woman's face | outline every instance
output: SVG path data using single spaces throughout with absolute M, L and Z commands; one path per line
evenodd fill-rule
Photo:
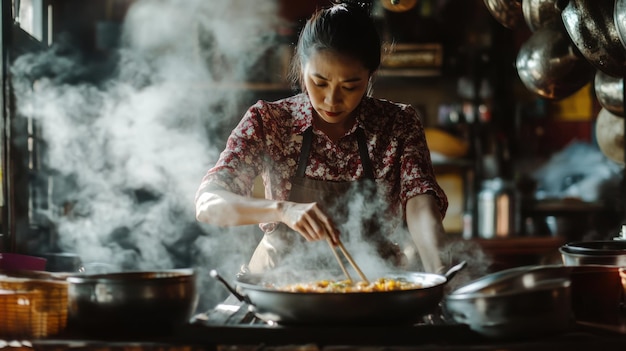
M 368 88 L 370 74 L 368 69 L 364 67 L 362 63 L 352 58 L 326 50 L 319 50 L 310 56 L 309 60 L 304 67 L 304 84 L 314 109 L 319 117 L 326 123 L 335 125 L 340 128 L 351 126 L 352 120 L 352 113 L 357 107 Z

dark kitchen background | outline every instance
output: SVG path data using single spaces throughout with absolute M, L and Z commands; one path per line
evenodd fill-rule
M 166 0 L 2 0 L 3 58 L 2 209 L 0 251 L 43 255 L 61 271 L 76 263 L 114 269 L 140 269 L 196 267 L 234 273 L 250 254 L 261 234 L 255 226 L 226 229 L 201 225 L 195 221 L 193 199 L 201 177 L 218 156 L 229 133 L 249 105 L 260 99 L 277 99 L 294 93 L 286 78 L 294 42 L 303 23 L 316 7 L 327 5 L 330 1 L 278 0 L 232 1 Z M 553 93 L 531 89 L 520 78 L 516 61 L 534 31 L 523 23 L 506 27 L 493 16 L 483 0 L 402 0 L 405 9 L 383 1 L 369 2 L 388 49 L 375 86 L 375 96 L 413 104 L 421 111 L 437 175 L 451 202 L 444 224 L 450 239 L 445 244 L 450 262 L 468 258 L 478 274 L 524 263 L 550 262 L 556 249 L 566 241 L 612 238 L 617 235 L 623 221 L 622 163 L 608 157 L 598 146 L 595 125 L 602 108 L 588 67 L 568 76 L 590 78 L 574 89 Z M 226 295 L 219 289 L 209 302 Z

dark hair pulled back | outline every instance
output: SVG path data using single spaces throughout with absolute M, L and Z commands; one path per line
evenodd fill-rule
M 379 68 L 381 60 L 381 39 L 369 11 L 370 4 L 362 1 L 347 1 L 343 0 L 329 7 L 317 10 L 309 19 L 300 33 L 293 62 L 292 61 L 291 74 L 292 82 L 304 90 L 302 82 L 302 68 L 312 54 L 320 50 L 328 50 L 339 54 L 348 56 L 359 61 L 372 73 Z

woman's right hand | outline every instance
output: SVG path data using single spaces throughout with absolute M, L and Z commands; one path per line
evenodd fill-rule
M 298 232 L 308 241 L 326 240 L 329 236 L 333 244 L 339 243 L 339 231 L 335 226 L 333 222 L 315 202 L 311 203 L 298 203 L 287 201 L 280 203 L 281 221 L 287 225 L 292 229 Z

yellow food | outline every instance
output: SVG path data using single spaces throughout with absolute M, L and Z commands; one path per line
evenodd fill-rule
M 278 290 L 292 292 L 338 293 L 359 292 L 378 292 L 402 290 L 407 290 L 421 288 L 421 284 L 410 282 L 402 279 L 380 278 L 368 284 L 362 281 L 355 282 L 347 280 L 336 281 L 326 280 L 321 280 L 313 282 L 292 284 L 277 287 Z

